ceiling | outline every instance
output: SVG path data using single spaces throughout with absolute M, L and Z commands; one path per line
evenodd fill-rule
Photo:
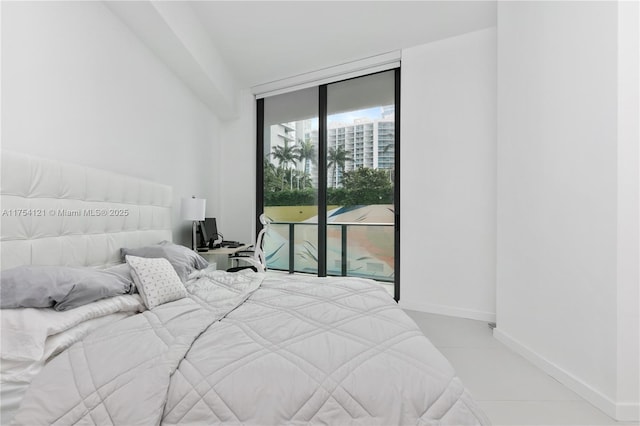
M 230 69 L 242 87 L 250 87 L 372 56 L 474 31 L 496 25 L 496 1 L 444 1 L 239 1 L 197 1 L 190 3 Z

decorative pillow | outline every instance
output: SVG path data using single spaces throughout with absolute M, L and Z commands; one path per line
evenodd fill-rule
M 71 309 L 105 298 L 129 293 L 133 285 L 131 278 L 118 274 L 86 267 L 46 266 L 21 266 L 2 271 L 0 287 L 0 308 L 43 308 L 52 307 L 56 310 L 63 311 Z
M 127 255 L 125 260 L 131 267 L 131 274 L 141 296 L 148 309 L 151 309 L 159 305 L 186 297 L 187 292 L 176 272 L 168 260 L 161 258 L 144 258 L 135 256 Z
M 203 269 L 208 266 L 208 262 L 194 251 L 186 247 L 172 243 L 168 241 L 162 241 L 161 243 L 144 247 L 133 249 L 125 248 L 121 248 L 121 254 L 123 258 L 128 255 L 147 258 L 164 258 L 169 261 L 182 281 L 186 281 L 188 275 L 196 269 Z

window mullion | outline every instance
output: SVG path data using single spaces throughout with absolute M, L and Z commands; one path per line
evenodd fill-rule
M 321 85 L 319 88 L 319 107 L 318 148 L 318 276 L 323 277 L 327 276 L 327 210 L 327 85 Z

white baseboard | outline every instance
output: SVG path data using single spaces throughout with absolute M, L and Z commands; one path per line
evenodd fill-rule
M 616 412 L 617 414 L 614 418 L 619 421 L 640 421 L 640 403 L 616 403 Z
M 399 304 L 400 308 L 416 311 L 464 318 L 490 322 L 496 322 L 496 314 L 489 312 L 468 309 L 450 306 L 425 303 L 417 303 L 400 299 Z
M 552 362 L 539 355 L 534 351 L 521 343 L 502 331 L 499 327 L 493 330 L 493 334 L 495 338 L 551 376 L 599 409 L 611 417 L 619 421 L 636 421 L 640 420 L 640 404 L 636 403 L 617 403 L 580 379 Z

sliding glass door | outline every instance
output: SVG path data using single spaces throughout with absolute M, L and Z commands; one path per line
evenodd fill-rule
M 260 157 L 263 165 L 262 180 L 258 186 L 263 188 L 263 199 L 258 201 L 258 205 L 273 222 L 265 241 L 265 251 L 268 268 L 293 272 L 318 273 L 318 139 L 318 87 L 307 89 L 271 97 L 264 100 L 262 119 L 263 143 Z
M 258 210 L 267 214 L 273 221 L 265 246 L 269 269 L 316 274 L 322 276 L 355 276 L 376 279 L 398 299 L 399 231 L 397 220 L 399 216 L 398 160 L 399 69 L 383 72 L 266 98 L 258 101 L 258 142 L 260 153 L 258 167 Z
M 327 85 L 327 154 L 325 159 L 327 171 L 327 275 L 357 276 L 375 279 L 382 282 L 394 283 L 395 273 L 395 207 L 394 203 L 395 163 L 395 71 L 380 73 Z

